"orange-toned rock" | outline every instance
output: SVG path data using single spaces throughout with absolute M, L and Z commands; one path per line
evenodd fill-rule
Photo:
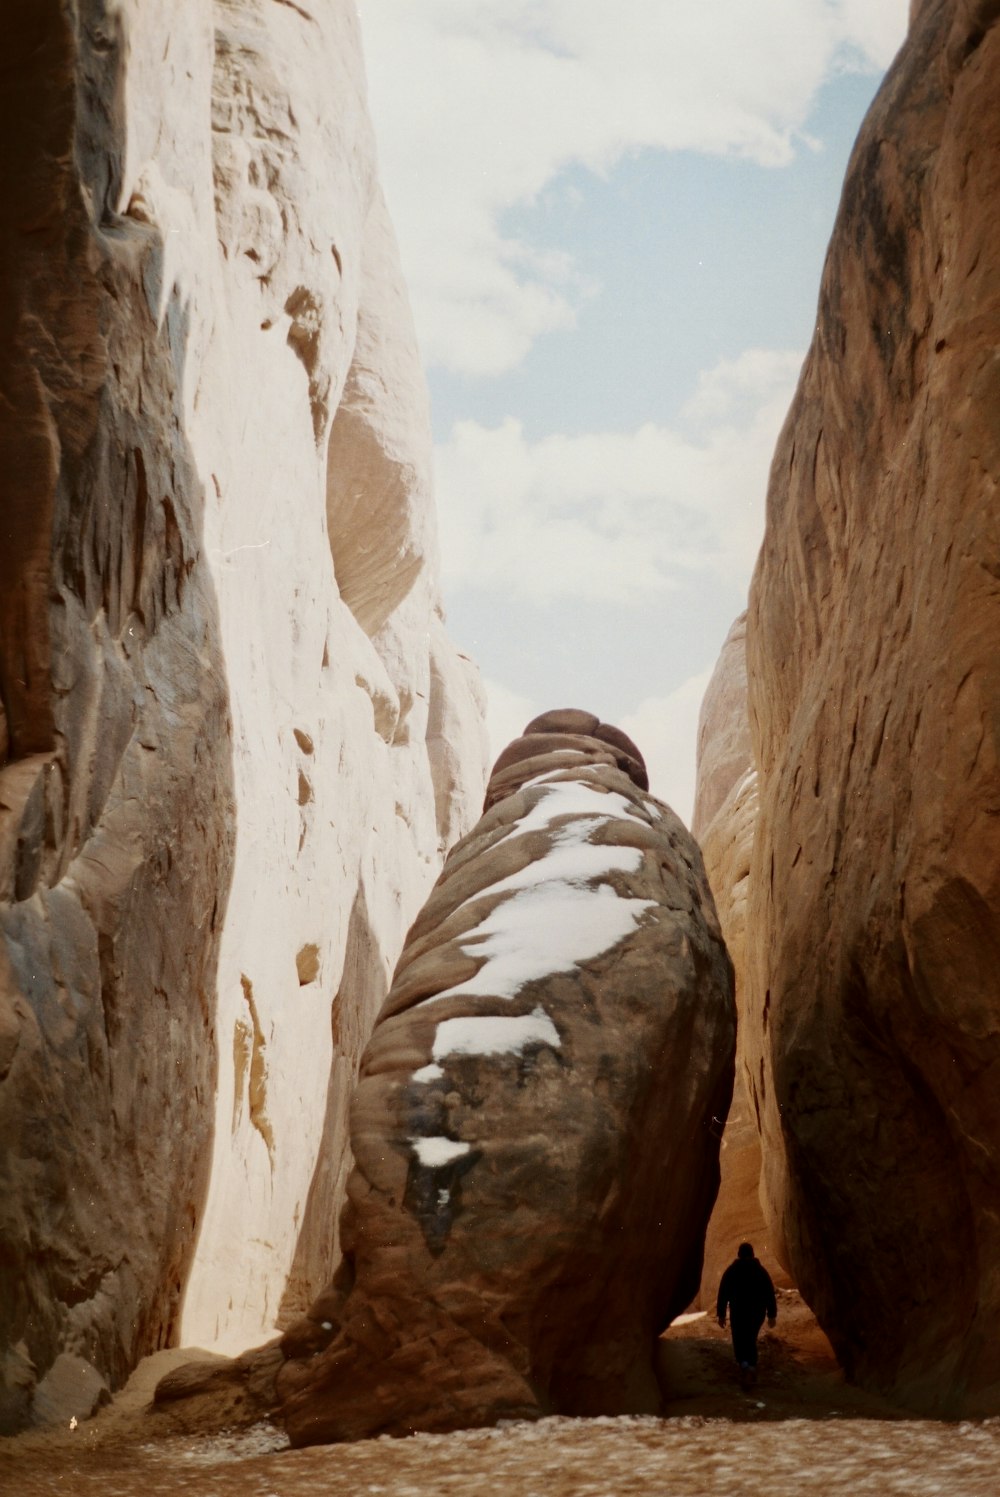
M 738 1021 L 736 1075 L 733 1098 L 720 1148 L 720 1190 L 706 1234 L 703 1276 L 698 1303 L 712 1308 L 721 1277 L 741 1242 L 750 1241 L 776 1284 L 786 1287 L 791 1281 L 772 1249 L 770 1228 L 765 1220 L 760 1199 L 761 1155 L 760 1129 L 748 1073 L 754 1048 L 746 1044 L 745 954 L 749 876 L 758 798 L 756 773 L 750 770 L 732 789 L 707 831 L 701 844 L 706 868 L 719 914 L 720 925 L 734 966 Z
M 696 786 L 691 830 L 700 843 L 720 808 L 735 786 L 754 766 L 747 702 L 746 612 L 735 620 L 724 642 L 701 704 L 698 724 Z
M 753 762 L 747 707 L 746 614 L 741 615 L 730 629 L 703 700 L 699 718 L 696 795 L 692 829 L 700 844 L 721 927 L 734 969 L 738 1027 L 734 1094 L 720 1148 L 720 1189 L 705 1238 L 704 1265 L 698 1303 L 713 1309 L 721 1276 L 732 1260 L 739 1242 L 749 1240 L 777 1284 L 788 1284 L 788 1277 L 771 1251 L 759 1196 L 761 1157 L 759 1125 L 748 1080 L 744 1019 L 746 919 L 750 866 L 758 804 L 757 777 Z
M 1000 1409 L 1000 1086 L 1000 562 L 1000 110 L 1000 11 L 995 3 L 928 0 L 913 10 L 910 36 L 874 103 L 854 150 L 822 283 L 817 331 L 773 464 L 766 537 L 752 589 L 748 641 L 751 712 L 761 784 L 748 920 L 751 1075 L 764 1126 L 766 1196 L 787 1263 L 851 1375 L 928 1410 Z
M 525 762 L 506 751 L 503 765 L 534 764 L 534 775 L 493 802 L 471 835 L 458 844 L 410 934 L 364 1061 L 352 1108 L 351 1140 L 356 1163 L 340 1228 L 345 1260 L 330 1289 L 286 1336 L 288 1362 L 277 1383 L 291 1439 L 300 1444 L 493 1423 L 500 1417 L 656 1411 L 660 1400 L 652 1362 L 656 1337 L 698 1288 L 703 1233 L 718 1184 L 718 1128 L 730 1101 L 735 1033 L 731 974 L 697 848 L 678 819 L 616 767 L 580 752 L 576 766 L 565 768 L 565 750 L 536 751 L 560 737 L 587 742 L 595 725 L 542 722 Z

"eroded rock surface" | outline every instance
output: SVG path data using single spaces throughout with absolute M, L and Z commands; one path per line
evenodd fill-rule
M 586 713 L 557 713 L 541 718 L 498 759 L 481 822 L 455 849 L 409 936 L 364 1061 L 352 1108 L 353 1171 L 341 1227 L 345 1259 L 330 1288 L 285 1338 L 288 1363 L 277 1384 L 294 1444 L 493 1423 L 502 1416 L 653 1411 L 660 1406 L 652 1359 L 656 1335 L 698 1287 L 704 1229 L 718 1183 L 718 1129 L 731 1095 L 734 1037 L 732 977 L 696 846 L 674 814 L 638 786 L 646 775 L 636 745 Z
M 36 1382 L 42 1411 L 55 1358 L 82 1359 L 113 1384 L 175 1329 L 206 1184 L 216 1060 L 213 1012 L 220 935 L 233 864 L 233 778 L 219 608 L 203 543 L 205 487 L 185 417 L 183 299 L 159 283 L 166 245 L 149 222 L 127 215 L 120 38 L 113 19 L 44 3 L 24 10 L 5 30 L 9 84 L 2 101 L 7 149 L 1 248 L 0 455 L 4 487 L 0 577 L 0 684 L 7 729 L 0 781 L 0 1332 L 9 1426 L 30 1418 Z M 179 109 L 190 101 L 181 79 Z
M 473 821 L 485 781 L 477 684 L 440 624 L 428 482 L 426 396 L 374 161 L 354 7 L 336 0 L 303 7 L 244 0 L 38 2 L 11 17 L 5 35 L 0 438 L 4 491 L 0 576 L 0 867 L 0 1367 L 12 1424 L 31 1416 L 32 1390 L 60 1354 L 81 1358 L 114 1388 L 138 1357 L 176 1338 L 238 1350 L 308 1304 L 331 1273 L 330 1209 L 346 1174 L 346 1096 L 407 927 L 439 869 L 445 846 Z
M 910 36 L 873 106 L 855 147 L 822 284 L 817 331 L 773 465 L 765 543 L 752 590 L 748 641 L 751 710 L 761 785 L 748 921 L 751 1070 L 764 1127 L 768 1206 L 794 1276 L 851 1374 L 928 1409 L 1000 1409 L 1000 1215 L 1000 997 L 1000 801 L 998 797 L 1000 474 L 1000 113 L 1000 13 L 994 4 L 931 0 L 913 8 Z

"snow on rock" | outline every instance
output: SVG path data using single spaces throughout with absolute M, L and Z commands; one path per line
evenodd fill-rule
M 513 999 L 528 982 L 577 967 L 612 947 L 625 938 L 653 903 L 647 900 L 622 898 L 606 883 L 592 889 L 580 886 L 577 880 L 602 878 L 612 871 L 634 872 L 642 857 L 637 849 L 616 849 L 610 858 L 604 848 L 593 848 L 594 858 L 574 858 L 575 878 L 557 877 L 532 883 L 530 888 L 498 906 L 459 949 L 465 954 L 486 958 L 474 977 L 424 1000 L 434 1002 L 460 995 L 484 994 Z M 505 892 L 506 879 L 490 892 Z M 544 862 L 559 863 L 552 855 Z
M 7 486 L 0 568 L 0 1197 L 5 1202 L 0 1367 L 11 1367 L 15 1423 L 60 1349 L 86 1357 L 115 1386 L 143 1353 L 174 1338 L 238 1349 L 305 1307 L 332 1271 L 331 1230 L 347 1171 L 347 1103 L 359 1059 L 408 926 L 452 842 L 473 820 L 485 779 L 481 708 L 472 670 L 446 640 L 437 596 L 426 393 L 375 165 L 355 7 L 342 0 L 315 5 L 77 0 L 11 24 L 5 37 L 18 129 L 11 144 L 2 263 L 4 349 L 0 433 Z
M 341 1222 L 344 1261 L 330 1287 L 286 1335 L 279 1387 L 293 1444 L 478 1425 L 553 1411 L 584 1413 L 654 1412 L 660 1404 L 652 1363 L 655 1337 L 698 1288 L 704 1228 L 718 1184 L 717 1119 L 730 1105 L 735 1032 L 732 975 L 696 846 L 676 816 L 642 790 L 639 750 L 586 713 L 542 718 L 498 762 L 482 820 L 455 849 L 407 939 L 386 1004 L 364 1057 L 352 1108 L 351 1141 L 356 1161 Z
M 428 1169 L 435 1169 L 451 1163 L 469 1152 L 470 1147 L 468 1143 L 458 1142 L 442 1137 L 414 1137 L 409 1140 L 420 1165 Z
M 561 1044 L 559 1034 L 550 1018 L 541 1007 L 535 1007 L 530 1014 L 516 1017 L 492 1015 L 449 1019 L 438 1026 L 431 1051 L 436 1060 L 455 1055 L 521 1054 L 529 1044 L 546 1045 L 558 1050 Z M 423 1068 L 415 1074 L 415 1079 L 442 1079 L 445 1073 L 440 1066 Z M 424 1076 L 430 1070 L 437 1073 L 433 1076 Z

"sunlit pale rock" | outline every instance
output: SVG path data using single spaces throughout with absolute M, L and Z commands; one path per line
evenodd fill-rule
M 459 1427 L 556 1410 L 583 1414 L 656 1411 L 660 1398 L 652 1364 L 656 1336 L 698 1288 L 704 1228 L 718 1184 L 718 1127 L 732 1089 L 734 1032 L 732 978 L 697 848 L 676 816 L 634 783 L 645 775 L 636 746 L 586 714 L 552 714 L 500 755 L 481 822 L 456 848 L 409 935 L 362 1068 L 350 1115 L 354 1168 L 341 1228 L 345 1259 L 330 1288 L 286 1335 L 288 1364 L 278 1379 L 285 1419 L 294 1444 Z
M 5 29 L 6 191 L 0 253 L 0 452 L 5 480 L 0 568 L 0 863 L 0 1350 L 17 1423 L 57 1353 L 84 1358 L 114 1387 L 140 1355 L 175 1338 L 239 1349 L 309 1303 L 332 1269 L 330 1215 L 346 1170 L 345 1098 L 404 935 L 453 841 L 477 813 L 485 777 L 477 686 L 440 625 L 428 483 L 426 398 L 389 226 L 375 177 L 355 8 L 338 0 L 309 5 L 81 0 L 24 7 Z
M 752 590 L 748 642 L 751 710 L 761 782 L 748 918 L 751 1075 L 763 1123 L 768 1206 L 796 1280 L 853 1376 L 926 1408 L 1000 1410 L 1000 1087 L 1000 777 L 1000 589 L 1000 359 L 1000 113 L 1000 14 L 995 4 L 926 0 L 914 8 L 912 32 L 865 122 L 851 161 L 821 291 L 817 331 L 773 465 L 766 539 Z

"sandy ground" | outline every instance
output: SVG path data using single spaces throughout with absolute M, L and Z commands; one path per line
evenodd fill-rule
M 481 1497 L 614 1497 L 632 1493 L 671 1497 L 807 1497 L 811 1494 L 892 1497 L 995 1497 L 1000 1490 L 1000 1420 L 954 1423 L 918 1420 L 845 1384 L 824 1337 L 796 1294 L 780 1294 L 778 1328 L 762 1336 L 759 1381 L 750 1392 L 739 1389 L 727 1336 L 706 1316 L 672 1327 L 661 1343 L 662 1373 L 670 1389 L 665 1418 L 571 1420 L 556 1418 L 483 1430 L 289 1451 L 280 1431 L 267 1424 L 201 1433 L 182 1432 L 175 1416 L 149 1413 L 151 1390 L 164 1372 L 192 1354 L 173 1351 L 148 1360 L 110 1407 L 79 1428 L 38 1432 L 0 1443 L 0 1493 L 30 1497 L 66 1492 L 76 1497 L 155 1497 L 197 1493 L 197 1497 L 340 1497 Z

